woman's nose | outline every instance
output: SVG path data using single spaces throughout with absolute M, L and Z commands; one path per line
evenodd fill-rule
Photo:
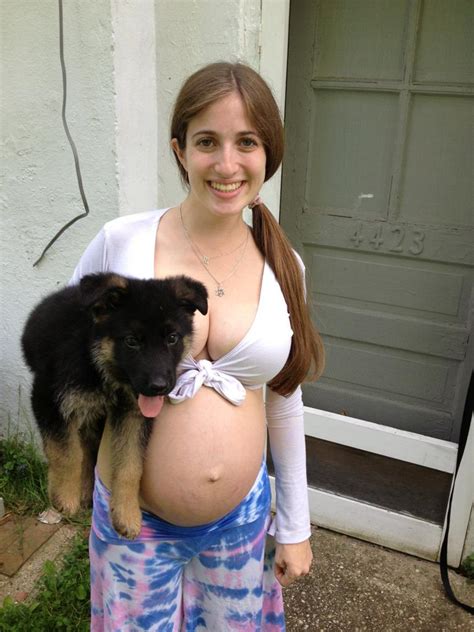
M 237 151 L 236 153 L 235 148 L 223 146 L 218 153 L 215 168 L 216 172 L 222 177 L 229 177 L 235 174 L 238 168 Z

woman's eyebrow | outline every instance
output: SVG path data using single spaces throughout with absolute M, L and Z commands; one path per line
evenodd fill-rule
M 199 130 L 192 135 L 192 139 L 193 138 L 196 136 L 204 134 L 207 135 L 214 135 L 215 133 L 215 131 L 211 130 Z
M 202 129 L 204 130 L 199 130 L 193 134 L 191 138 L 194 138 L 195 136 L 204 135 L 216 135 L 216 133 L 214 130 L 210 130 Z M 237 133 L 237 136 L 244 136 L 251 135 L 258 136 L 257 132 L 253 130 L 245 130 Z

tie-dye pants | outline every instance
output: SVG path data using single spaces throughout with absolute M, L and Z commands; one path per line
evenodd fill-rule
M 242 502 L 226 516 L 210 524 L 196 527 L 180 527 L 166 522 L 147 512 L 143 512 L 143 528 L 137 539 L 129 541 L 119 537 L 111 526 L 108 510 L 110 493 L 96 476 L 93 517 L 90 541 L 91 585 L 91 632 L 132 632 L 144 630 L 164 632 L 191 632 L 207 630 L 213 632 L 283 632 L 285 628 L 281 588 L 273 573 L 274 541 L 267 534 L 270 518 L 270 489 L 266 467 L 264 462 L 254 485 Z

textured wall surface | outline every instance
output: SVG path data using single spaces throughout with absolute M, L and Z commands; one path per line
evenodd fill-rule
M 79 152 L 83 180 L 91 215 L 77 223 L 65 233 L 36 268 L 31 267 L 48 242 L 62 225 L 83 211 L 76 179 L 73 158 L 61 121 L 62 85 L 59 51 L 58 3 L 54 0 L 16 0 L 0 3 L 1 41 L 1 148 L 0 283 L 1 301 L 0 326 L 0 430 L 27 429 L 29 422 L 29 376 L 21 358 L 19 339 L 28 312 L 41 296 L 66 282 L 83 249 L 104 222 L 118 214 L 115 144 L 114 95 L 110 9 L 109 2 L 70 0 L 64 3 L 64 40 L 68 87 L 67 117 L 71 134 Z
M 145 206 L 176 204 L 184 195 L 169 148 L 168 131 L 170 107 L 184 78 L 201 65 L 216 60 L 242 60 L 258 69 L 260 57 L 261 0 L 139 0 L 102 0 L 67 0 L 64 4 L 64 41 L 68 88 L 66 117 L 79 154 L 85 192 L 90 206 L 90 215 L 69 228 L 35 269 L 32 265 L 48 242 L 65 223 L 83 211 L 75 173 L 73 157 L 61 122 L 62 84 L 59 51 L 58 3 L 54 0 L 17 0 L 0 3 L 2 99 L 0 121 L 1 125 L 0 272 L 0 432 L 31 428 L 29 401 L 30 376 L 22 361 L 19 340 L 28 313 L 43 295 L 66 283 L 81 253 L 104 222 L 122 213 L 145 210 Z

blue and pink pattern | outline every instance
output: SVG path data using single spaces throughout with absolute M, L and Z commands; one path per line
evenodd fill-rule
M 266 467 L 263 463 L 257 480 L 243 501 L 227 515 L 211 524 L 195 527 L 179 527 L 166 522 L 147 512 L 143 512 L 143 528 L 135 541 L 127 541 L 117 535 L 111 526 L 108 514 L 109 492 L 97 477 L 94 495 L 93 527 L 90 536 L 92 632 L 137 632 L 143 630 L 158 632 L 198 632 L 206 630 L 213 632 L 283 632 L 285 628 L 281 588 L 274 575 L 274 541 L 267 534 L 270 518 L 270 490 Z

